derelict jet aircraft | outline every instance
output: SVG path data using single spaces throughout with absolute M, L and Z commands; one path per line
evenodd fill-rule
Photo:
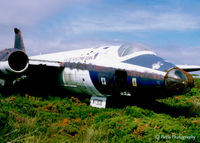
M 103 47 L 78 50 L 35 56 L 28 57 L 25 51 L 24 45 L 20 29 L 14 28 L 15 38 L 14 48 L 10 49 L 6 49 L 0 52 L 0 78 L 5 80 L 5 86 L 14 81 L 15 79 L 25 75 L 30 78 L 32 75 L 37 82 L 47 84 L 51 82 L 60 86 L 62 86 L 68 90 L 73 92 L 91 95 L 90 105 L 94 107 L 105 108 L 106 106 L 106 101 L 108 96 L 116 96 L 118 95 L 129 96 L 133 95 L 134 91 L 139 89 L 144 90 L 148 90 L 153 89 L 158 90 L 177 91 L 181 91 L 193 85 L 194 81 L 191 75 L 186 72 L 200 70 L 200 66 L 186 66 L 182 69 L 169 62 L 166 61 L 144 46 L 139 44 L 127 44 L 116 46 L 103 46 Z

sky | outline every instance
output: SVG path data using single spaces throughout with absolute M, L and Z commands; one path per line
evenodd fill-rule
M 12 1 L 0 0 L 0 50 L 7 48 L 12 48 L 14 44 L 14 27 L 21 29 L 23 36 L 26 49 L 28 55 L 33 55 L 79 49 L 96 47 L 108 44 L 118 44 L 130 42 L 134 42 L 141 43 L 147 46 L 163 58 L 175 64 L 189 64 L 200 65 L 200 60 L 199 56 L 200 52 L 200 0 L 115 0 L 33 0 L 14 0 Z

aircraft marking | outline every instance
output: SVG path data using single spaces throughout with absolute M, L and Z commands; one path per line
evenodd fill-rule
M 102 85 L 106 85 L 106 78 L 105 77 L 101 77 L 101 81 Z
M 132 78 L 132 83 L 133 87 L 137 87 L 137 79 L 136 78 Z

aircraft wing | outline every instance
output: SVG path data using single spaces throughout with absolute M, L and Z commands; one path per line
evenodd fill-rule
M 39 59 L 34 59 L 30 58 L 29 61 L 29 65 L 25 73 L 30 74 L 31 74 L 32 77 L 34 73 L 37 76 L 42 73 L 44 74 L 41 76 L 45 76 L 47 75 L 52 76 L 49 74 L 55 75 L 53 74 L 58 73 L 62 71 L 64 67 L 64 64 L 62 62 L 58 61 L 49 60 Z
M 26 79 L 21 81 L 25 83 L 25 84 L 27 83 L 31 86 L 42 88 L 46 88 L 47 87 L 51 89 L 50 87 L 59 85 L 58 83 L 60 78 L 59 77 L 64 68 L 62 62 L 50 60 L 46 60 L 34 59 L 30 58 L 29 61 L 29 65 L 26 71 L 23 73 L 26 78 L 24 78 Z
M 175 65 L 178 67 L 182 69 L 187 72 L 199 71 L 200 70 L 200 66 L 196 65 Z
M 46 66 L 58 68 L 62 68 L 63 66 L 62 67 L 62 62 L 56 61 L 43 60 L 35 59 L 29 59 L 29 65 L 32 66 Z

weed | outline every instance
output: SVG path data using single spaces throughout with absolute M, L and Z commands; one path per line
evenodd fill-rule
M 56 142 L 60 143 L 67 142 L 85 142 L 89 143 L 98 142 L 106 143 L 111 142 L 164 142 L 162 141 L 171 142 L 200 142 L 200 79 L 195 79 L 195 85 L 191 91 L 183 95 L 178 95 L 162 99 L 158 99 L 153 102 L 145 102 L 145 105 L 138 104 L 131 106 L 117 108 L 99 109 L 88 106 L 89 99 L 78 98 L 75 95 L 67 97 L 64 95 L 60 95 L 48 96 L 53 94 L 42 95 L 33 93 L 25 94 L 25 96 L 21 96 L 16 93 L 9 96 L 4 96 L 0 94 L 0 142 L 39 142 L 43 143 L 48 142 Z M 189 139 L 190 136 L 195 137 L 195 140 Z

